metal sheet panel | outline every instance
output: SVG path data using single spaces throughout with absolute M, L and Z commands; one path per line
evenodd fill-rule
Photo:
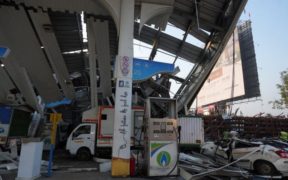
M 201 143 L 201 145 L 204 141 L 204 122 L 202 118 L 198 117 L 179 117 L 178 120 L 178 126 L 181 126 L 181 131 L 180 144 L 197 144 Z
M 16 53 L 10 53 L 3 61 L 5 68 L 7 72 L 0 74 L 2 78 L 7 79 L 1 83 L 9 82 L 7 83 L 8 84 L 3 84 L 2 88 L 6 89 L 5 95 L 6 94 L 10 92 L 7 92 L 8 88 L 12 87 L 9 81 L 8 75 L 11 77 L 11 82 L 12 84 L 12 79 L 15 83 L 15 84 L 23 97 L 25 98 L 25 102 L 24 102 L 20 99 L 16 98 L 13 102 L 8 102 L 10 103 L 17 104 L 21 104 L 26 103 L 36 110 L 40 112 L 42 111 L 40 107 L 30 79 L 25 68 L 19 66 L 16 60 Z M 8 42 L 2 31 L 0 29 L 0 42 Z
M 1 38 L 1 42 L 11 49 L 11 53 L 14 53 L 15 59 L 19 65 L 26 68 L 28 72 L 30 78 L 33 84 L 43 98 L 45 102 L 48 102 L 60 100 L 62 96 L 54 78 L 53 77 L 52 72 L 42 50 L 34 32 L 24 9 L 21 6 L 17 11 L 15 8 L 2 6 L 0 12 L 0 21 L 1 27 L 6 27 L 0 29 L 2 33 L 6 38 Z M 9 21 L 6 20 L 9 19 Z
M 159 49 L 161 49 L 168 52 L 173 54 L 177 54 L 181 43 L 181 40 L 169 35 L 164 33 L 160 33 L 159 46 L 158 44 Z M 183 46 L 183 50 L 178 53 L 179 57 L 181 57 L 189 61 L 190 62 L 195 63 L 198 58 L 202 50 L 202 49 L 189 43 L 185 42 L 184 42 Z M 139 24 L 135 22 L 134 31 L 134 37 L 138 40 L 142 41 L 148 44 L 153 45 L 154 41 L 153 40 L 158 31 L 149 27 L 145 26 L 143 27 L 140 36 L 138 33 Z M 189 48 L 189 51 L 185 50 Z
M 9 74 L 15 83 L 18 89 L 21 93 L 25 99 L 25 102 L 29 105 L 35 109 L 39 110 L 39 105 L 37 100 L 36 95 L 33 89 L 33 87 L 27 73 L 26 69 L 24 68 L 19 67 L 18 64 L 15 63 L 15 54 L 11 53 L 8 58 L 7 56 L 7 61 L 3 63 L 5 63 L 5 67 L 9 73 Z M 2 36 L 1 32 L 0 31 L 0 40 Z M 4 88 L 8 88 L 7 84 Z M 3 75 L 2 78 L 4 77 Z
M 83 58 L 83 54 L 81 53 L 77 53 L 73 54 L 63 54 L 64 59 L 67 67 L 70 74 L 74 72 L 81 72 L 85 70 L 85 63 Z
M 94 108 L 98 109 L 98 100 L 97 83 L 96 64 L 96 57 L 95 34 L 93 28 L 92 19 L 88 19 L 87 26 L 87 36 L 89 40 L 88 43 L 89 61 L 89 65 L 90 83 L 90 89 L 91 107 Z
M 53 30 L 55 34 L 58 41 L 59 46 L 62 52 L 67 52 L 71 51 L 82 50 L 83 48 L 83 41 L 82 32 L 81 19 L 80 14 L 75 14 L 59 12 L 49 12 L 49 15 L 51 22 L 53 26 Z
M 93 28 L 95 35 L 96 52 L 97 56 L 98 68 L 100 75 L 100 88 L 99 92 L 101 92 L 103 96 L 104 97 L 108 97 L 112 95 L 111 76 L 111 72 L 112 70 L 110 61 L 111 61 L 110 53 L 109 40 L 109 31 L 108 22 L 106 21 L 100 22 L 102 21 L 95 21 L 97 22 L 93 22 Z
M 61 12 L 54 12 L 50 11 L 49 14 L 50 20 L 53 26 L 53 30 L 55 34 L 59 47 L 62 53 L 67 52 L 80 51 L 88 47 L 84 47 L 82 33 L 83 27 L 82 27 L 80 14 L 74 13 L 74 14 L 66 12 L 67 13 Z M 85 70 L 85 57 L 83 52 L 79 52 L 81 53 L 62 54 L 64 59 L 69 73 L 80 72 L 86 71 Z M 117 32 L 115 29 L 116 33 L 116 37 L 117 36 Z
M 64 94 L 67 98 L 72 99 L 74 98 L 74 88 L 70 79 L 69 76 L 67 68 L 59 47 L 57 40 L 51 26 L 50 27 L 51 23 L 49 17 L 47 13 L 40 13 L 42 12 L 35 13 L 31 11 L 29 11 L 30 16 L 32 21 L 43 45 L 49 61 L 56 75 L 58 81 L 61 86 L 62 89 Z

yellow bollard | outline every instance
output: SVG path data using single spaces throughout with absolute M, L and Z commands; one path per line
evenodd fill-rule
M 62 120 L 62 114 L 60 113 L 51 113 L 50 116 L 50 122 L 52 123 L 51 136 L 51 144 L 55 145 L 56 141 L 57 126 L 60 121 Z
M 52 164 L 54 152 L 56 140 L 57 126 L 60 121 L 61 119 L 62 121 L 62 114 L 60 113 L 51 113 L 50 116 L 50 120 L 52 124 L 51 133 L 51 139 L 50 152 L 49 157 L 48 168 L 47 175 L 50 177 L 52 174 Z

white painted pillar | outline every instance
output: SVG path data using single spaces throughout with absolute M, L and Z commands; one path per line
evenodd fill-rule
M 121 6 L 120 25 L 120 29 L 119 44 L 119 48 L 118 55 L 121 56 L 133 56 L 133 46 L 134 18 L 134 0 L 122 0 L 121 2 Z
M 113 142 L 112 157 L 112 176 L 129 176 L 130 172 L 130 164 L 131 124 L 131 115 L 132 93 L 132 77 L 133 55 L 133 49 L 134 7 L 134 0 L 121 0 L 120 29 L 119 42 L 119 46 L 118 55 L 116 59 L 115 69 L 116 81 L 115 115 L 114 124 Z

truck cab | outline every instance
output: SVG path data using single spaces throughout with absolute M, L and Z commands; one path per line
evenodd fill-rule
M 82 160 L 86 160 L 90 159 L 92 155 L 104 157 L 110 157 L 112 153 L 112 148 L 113 140 L 112 142 L 114 123 L 114 106 L 99 106 L 98 113 L 96 117 L 89 116 L 89 118 L 84 114 L 81 125 L 80 124 L 72 131 L 67 140 L 66 148 L 70 153 L 72 155 L 76 155 L 77 159 Z M 141 142 L 143 142 L 144 134 L 142 137 L 142 128 L 144 112 L 144 107 L 133 107 L 131 115 L 132 124 L 131 129 L 131 146 L 141 146 Z M 93 112 L 90 109 L 89 112 Z
M 76 155 L 78 160 L 86 160 L 90 159 L 90 156 L 94 154 L 95 149 L 96 133 L 96 124 L 90 123 L 85 123 L 78 125 L 71 133 L 68 138 L 67 141 L 66 149 L 71 153 L 69 154 Z

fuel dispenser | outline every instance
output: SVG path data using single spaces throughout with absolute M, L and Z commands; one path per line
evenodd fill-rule
M 145 122 L 146 130 L 145 137 L 146 141 L 145 144 L 146 160 L 147 164 L 148 176 L 172 176 L 178 174 L 178 169 L 177 165 L 178 159 L 178 154 L 177 131 L 177 122 L 176 99 L 160 98 L 151 97 L 147 99 L 145 111 Z

